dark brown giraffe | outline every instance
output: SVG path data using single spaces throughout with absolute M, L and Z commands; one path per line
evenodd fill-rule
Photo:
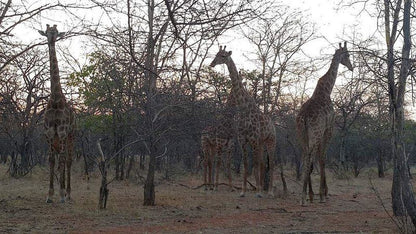
M 221 131 L 222 126 L 220 125 L 214 126 L 216 127 L 210 126 L 206 127 L 202 132 L 201 139 L 201 144 L 204 155 L 204 177 L 205 189 L 212 189 L 212 184 L 217 190 L 219 182 L 219 173 L 221 162 L 224 161 L 225 163 L 228 179 L 228 183 L 232 191 L 233 189 L 231 171 L 231 152 L 233 144 L 232 143 L 232 138 L 229 133 L 230 137 L 224 137 L 225 135 L 221 134 L 222 130 Z M 212 177 L 213 165 L 215 162 L 215 184 L 212 183 Z
M 276 144 L 276 134 L 274 125 L 269 117 L 263 114 L 257 106 L 253 97 L 248 92 L 243 85 L 241 77 L 231 57 L 232 52 L 221 47 L 210 65 L 212 67 L 221 64 L 225 64 L 228 69 L 232 83 L 232 87 L 226 104 L 236 113 L 234 118 L 236 126 L 228 126 L 228 131 L 236 132 L 243 151 L 243 163 L 244 167 L 243 178 L 243 187 L 240 196 L 245 196 L 247 185 L 247 171 L 248 167 L 247 154 L 247 146 L 250 145 L 254 153 L 253 160 L 256 183 L 257 196 L 261 197 L 264 185 L 265 169 L 265 165 L 263 157 L 264 148 L 266 148 L 268 158 L 267 162 L 270 169 L 270 185 L 268 189 L 269 194 L 273 196 L 273 182 L 274 160 L 274 156 Z
M 328 194 L 328 190 L 325 173 L 325 162 L 326 148 L 332 135 L 334 120 L 334 109 L 330 96 L 335 83 L 340 63 L 347 67 L 351 72 L 353 69 L 350 60 L 346 42 L 343 47 L 339 43 L 339 49 L 336 50 L 329 68 L 326 74 L 319 79 L 317 85 L 311 98 L 303 104 L 296 119 L 297 136 L 302 148 L 302 160 L 303 164 L 302 175 L 303 184 L 302 193 L 302 205 L 305 205 L 306 199 L 306 192 L 308 184 L 309 186 L 309 194 L 310 202 L 313 202 L 313 191 L 310 177 L 313 167 L 313 160 L 319 161 L 320 169 L 320 201 L 325 203 L 325 198 Z
M 50 97 L 47 104 L 44 115 L 44 119 L 45 133 L 49 148 L 50 178 L 50 183 L 48 195 L 46 200 L 48 203 L 52 202 L 52 197 L 54 193 L 54 187 L 53 183 L 54 179 L 55 157 L 58 156 L 58 163 L 60 191 L 60 196 L 61 202 L 65 202 L 65 195 L 67 200 L 70 200 L 70 196 L 71 188 L 70 183 L 73 148 L 74 132 L 74 114 L 72 109 L 66 100 L 61 87 L 58 64 L 56 54 L 55 44 L 58 37 L 62 37 L 64 33 L 59 33 L 56 26 L 50 27 L 48 24 L 46 31 L 39 31 L 40 35 L 47 37 L 49 52 L 50 68 L 51 90 Z M 67 186 L 65 192 L 65 170 L 67 173 Z

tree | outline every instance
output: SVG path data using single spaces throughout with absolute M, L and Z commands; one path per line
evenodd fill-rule
M 394 214 L 399 216 L 408 214 L 412 220 L 414 226 L 416 226 L 416 204 L 414 199 L 414 195 L 407 168 L 408 161 L 407 159 L 404 141 L 404 99 L 406 91 L 406 84 L 411 65 L 411 62 L 409 57 L 412 44 L 410 31 L 411 27 L 411 16 L 412 0 L 404 0 L 402 9 L 402 1 L 392 2 L 388 0 L 384 0 L 384 22 L 386 39 L 387 53 L 387 67 L 388 71 L 387 76 L 389 90 L 390 108 L 390 112 L 392 123 L 391 131 L 392 133 L 392 149 L 394 168 L 392 191 L 392 201 Z M 402 30 L 403 44 L 400 59 L 400 69 L 399 74 L 395 74 L 395 63 L 394 50 L 397 40 L 397 36 L 401 34 L 398 27 L 400 20 L 399 16 L 403 9 L 402 26 Z
M 254 92 L 255 97 L 260 90 L 260 97 L 259 104 L 261 104 L 265 113 L 274 112 L 278 106 L 278 101 L 282 93 L 282 89 L 296 76 L 291 76 L 299 66 L 305 64 L 300 57 L 303 46 L 315 38 L 314 24 L 304 21 L 300 12 L 294 11 L 288 7 L 272 5 L 268 11 L 252 23 L 242 27 L 243 35 L 255 48 L 255 60 L 258 66 L 259 75 L 256 83 L 253 84 L 255 88 Z
M 47 93 L 45 87 L 47 82 L 48 73 L 46 68 L 47 60 L 43 59 L 40 52 L 35 49 L 23 54 L 11 61 L 7 69 L 5 69 L 2 75 L 3 79 L 0 80 L 0 111 L 1 115 L 0 134 L 6 136 L 9 143 L 8 152 L 12 157 L 9 171 L 12 176 L 22 176 L 30 172 L 31 168 L 39 162 L 42 162 L 41 153 L 44 149 L 45 145 L 41 144 L 42 140 L 42 136 L 39 132 L 41 119 L 43 112 L 42 110 L 45 104 Z
M 410 54 L 412 47 L 411 30 L 414 17 L 411 13 L 412 7 L 412 0 L 385 0 L 381 1 L 376 1 L 374 5 L 379 12 L 378 16 L 382 16 L 384 21 L 381 29 L 384 33 L 384 38 L 386 45 L 386 55 L 382 58 L 387 71 L 383 77 L 387 83 L 388 87 L 390 120 L 391 126 L 391 137 L 392 155 L 394 168 L 392 190 L 392 202 L 394 215 L 399 216 L 409 215 L 412 221 L 414 226 L 416 226 L 416 205 L 408 171 L 408 161 L 406 156 L 406 152 L 404 138 L 405 102 L 406 85 L 407 80 L 411 73 L 411 63 Z M 371 0 L 359 1 L 352 0 L 346 5 L 363 4 L 365 9 Z M 401 45 L 401 52 L 396 49 Z

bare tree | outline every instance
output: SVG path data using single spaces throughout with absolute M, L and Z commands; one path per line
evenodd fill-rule
M 410 31 L 411 25 L 411 14 L 412 0 L 404 0 L 402 9 L 402 1 L 392 2 L 388 0 L 384 0 L 384 10 L 385 28 L 387 51 L 387 67 L 388 71 L 387 75 L 390 101 L 390 110 L 392 121 L 392 148 L 394 168 L 392 191 L 392 198 L 393 210 L 395 215 L 403 215 L 407 213 L 412 220 L 414 226 L 416 226 L 416 204 L 414 199 L 414 195 L 407 168 L 408 161 L 407 159 L 404 141 L 404 99 L 406 91 L 406 84 L 410 69 L 411 64 L 410 57 L 410 52 L 412 44 Z M 399 74 L 395 75 L 395 64 L 394 49 L 397 41 L 397 37 L 401 34 L 398 27 L 400 20 L 399 14 L 403 9 L 402 26 L 402 30 L 403 44 L 400 59 L 401 61 Z
M 0 112 L 2 116 L 2 121 L 0 125 L 0 133 L 7 136 L 10 146 L 8 149 L 12 157 L 9 171 L 12 176 L 21 176 L 27 174 L 33 166 L 42 161 L 41 155 L 42 145 L 40 141 L 42 137 L 38 130 L 40 125 L 42 112 L 45 102 L 47 94 L 45 90 L 47 77 L 46 62 L 38 51 L 34 50 L 21 55 L 10 62 L 8 68 L 4 70 L 0 84 Z
M 384 0 L 382 1 L 375 1 L 374 5 L 379 12 L 378 17 L 382 17 L 381 31 L 383 31 L 386 45 L 386 55 L 383 60 L 386 64 L 387 72 L 384 77 L 387 83 L 390 106 L 392 155 L 393 159 L 394 169 L 392 191 L 392 199 L 393 211 L 396 216 L 400 216 L 409 215 L 412 221 L 414 226 L 416 226 L 416 205 L 408 171 L 408 164 L 405 147 L 404 137 L 405 104 L 406 84 L 411 72 L 411 63 L 410 54 L 412 47 L 411 30 L 414 17 L 411 13 L 412 9 L 412 0 Z M 347 6 L 358 4 L 363 4 L 363 9 L 366 9 L 370 0 L 360 1 L 351 0 L 353 1 L 345 1 Z M 396 48 L 401 45 L 401 52 Z
M 302 62 L 300 60 L 303 46 L 315 38 L 314 24 L 304 21 L 300 12 L 294 11 L 287 7 L 274 5 L 269 8 L 268 13 L 249 24 L 242 27 L 243 34 L 255 48 L 255 59 L 259 66 L 258 70 L 260 73 L 256 90 L 261 91 L 260 95 L 261 99 L 260 103 L 263 107 L 265 113 L 272 112 L 276 110 L 279 98 L 282 93 L 282 89 L 293 77 L 287 74 L 293 73 Z

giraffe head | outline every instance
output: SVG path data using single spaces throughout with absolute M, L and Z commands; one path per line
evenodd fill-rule
M 347 47 L 347 42 L 344 42 L 344 46 L 343 48 L 340 42 L 339 45 L 339 49 L 336 50 L 335 54 L 339 56 L 340 60 L 340 63 L 347 67 L 350 71 L 353 71 L 353 67 L 350 60 L 350 56 Z
M 47 28 L 46 31 L 37 30 L 43 36 L 47 37 L 48 43 L 50 44 L 55 42 L 57 38 L 62 37 L 66 34 L 63 32 L 58 32 L 57 27 L 57 25 L 53 25 L 51 28 L 49 24 L 46 24 Z
M 230 57 L 232 53 L 232 51 L 225 51 L 226 47 L 227 46 L 222 47 L 221 45 L 220 48 L 214 59 L 211 63 L 210 66 L 213 67 L 220 64 L 225 64 L 227 62 Z

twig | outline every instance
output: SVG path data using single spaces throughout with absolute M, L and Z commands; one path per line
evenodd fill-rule
M 390 214 L 385 206 L 383 201 L 379 193 L 376 189 L 372 181 L 371 176 L 369 176 L 369 182 L 371 186 L 371 190 L 373 190 L 377 198 L 380 202 L 385 212 L 397 227 L 399 230 L 403 230 L 397 222 L 395 218 L 393 218 L 391 214 Z

